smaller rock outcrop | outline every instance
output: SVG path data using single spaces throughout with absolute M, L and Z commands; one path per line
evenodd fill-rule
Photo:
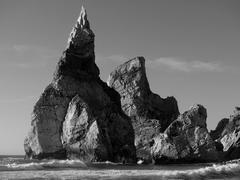
M 201 105 L 195 105 L 181 115 L 173 122 L 169 126 L 164 132 L 157 137 L 154 138 L 154 142 L 151 151 L 154 159 L 156 163 L 167 163 L 190 162 L 203 162 L 216 161 L 218 157 L 214 142 L 210 136 L 208 132 L 206 123 L 207 113 L 206 109 Z
M 145 59 L 142 57 L 137 57 L 132 59 L 117 67 L 110 75 L 108 81 L 108 85 L 116 90 L 120 94 L 121 98 L 121 104 L 122 108 L 126 115 L 131 117 L 133 126 L 135 131 L 135 143 L 137 151 L 137 156 L 142 159 L 151 159 L 150 148 L 152 144 L 152 139 L 160 133 L 164 131 L 172 121 L 176 119 L 179 113 L 177 102 L 175 98 L 173 97 L 162 98 L 158 95 L 153 93 L 150 89 L 146 74 L 145 63 Z
M 224 154 L 224 159 L 226 160 L 230 160 L 238 158 L 240 158 L 240 108 L 238 107 L 236 107 L 234 111 L 233 115 L 230 116 L 229 120 L 225 122 L 221 131 L 222 132 L 217 134 L 219 135 L 215 137 L 213 135 L 213 138 L 215 138 L 216 143 L 220 143 L 222 146 L 222 150 Z M 223 124 L 222 121 L 220 121 L 216 129 Z M 211 134 L 215 135 L 214 133 Z

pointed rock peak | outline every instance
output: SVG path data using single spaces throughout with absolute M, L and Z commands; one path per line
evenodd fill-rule
M 87 18 L 87 14 L 85 9 L 82 5 L 81 11 L 76 23 L 71 32 L 68 39 L 68 46 L 66 47 L 70 47 L 70 45 L 79 46 L 81 44 L 85 44 L 85 42 L 89 41 L 93 41 L 94 39 L 94 35 L 91 29 L 90 30 L 90 25 L 88 20 Z
M 89 22 L 88 22 L 86 9 L 85 9 L 82 5 L 81 10 L 79 17 L 77 21 L 81 28 L 91 28 L 89 26 Z

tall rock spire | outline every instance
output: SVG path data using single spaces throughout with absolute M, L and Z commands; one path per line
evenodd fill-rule
M 76 21 L 80 24 L 81 28 L 88 28 L 89 30 L 90 26 L 87 18 L 87 13 L 85 8 L 82 6 L 80 14 L 78 20 Z
M 123 114 L 120 104 L 120 98 L 117 92 L 107 86 L 99 77 L 99 69 L 95 63 L 94 44 L 94 35 L 89 25 L 87 18 L 86 10 L 82 7 L 80 15 L 70 35 L 67 48 L 63 53 L 57 65 L 52 82 L 46 88 L 35 105 L 32 116 L 30 132 L 25 140 L 24 145 L 26 157 L 39 159 L 50 158 L 66 159 L 67 158 L 79 159 L 87 162 L 94 161 L 131 162 L 135 162 L 136 154 L 134 143 L 134 133 L 132 125 L 129 118 Z
M 76 23 L 71 32 L 68 39 L 68 44 L 67 48 L 72 48 L 76 51 L 77 49 L 77 51 L 84 46 L 86 45 L 84 44 L 94 43 L 94 34 L 90 28 L 90 26 L 89 22 L 87 18 L 87 14 L 85 9 L 82 5 L 81 11 Z M 94 46 L 93 47 L 94 49 Z
M 68 39 L 68 44 L 58 64 L 57 69 L 55 73 L 55 79 L 59 78 L 59 76 L 63 75 L 67 75 L 73 77 L 77 79 L 94 79 L 99 78 L 99 70 L 95 63 L 94 42 L 94 38 L 95 36 L 93 32 L 90 28 L 89 22 L 87 18 L 87 14 L 85 9 L 82 5 L 81 11 L 76 23 L 72 29 Z

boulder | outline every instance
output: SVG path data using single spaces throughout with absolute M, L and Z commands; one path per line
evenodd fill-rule
M 218 160 L 218 154 L 214 142 L 210 136 L 207 129 L 206 123 L 207 113 L 205 108 L 201 105 L 193 105 L 190 109 L 179 116 L 176 120 L 172 122 L 166 130 L 158 136 L 154 138 L 153 146 L 151 147 L 151 151 L 154 161 L 159 164 L 164 163 L 182 163 L 187 162 L 191 163 L 194 162 L 209 162 Z
M 105 161 L 107 160 L 115 162 L 135 162 L 136 154 L 134 143 L 134 133 L 130 118 L 125 115 L 121 109 L 119 94 L 113 89 L 107 86 L 99 77 L 99 69 L 95 63 L 94 44 L 94 34 L 90 27 L 85 9 L 83 7 L 76 24 L 71 33 L 69 38 L 67 47 L 59 61 L 52 81 L 44 91 L 34 107 L 30 131 L 24 143 L 24 146 L 27 158 L 35 158 L 39 159 L 46 158 L 57 158 L 61 159 L 70 158 L 76 158 L 88 161 Z
M 177 102 L 175 98 L 173 97 L 162 98 L 158 95 L 153 93 L 150 89 L 146 74 L 145 63 L 145 59 L 142 57 L 137 57 L 132 59 L 117 67 L 110 75 L 108 81 L 108 85 L 116 90 L 120 94 L 121 98 L 121 106 L 126 115 L 131 117 L 135 133 L 135 144 L 137 151 L 137 155 L 140 159 L 151 160 L 150 148 L 151 148 L 153 138 L 158 135 L 166 129 L 173 120 L 175 120 L 179 114 Z

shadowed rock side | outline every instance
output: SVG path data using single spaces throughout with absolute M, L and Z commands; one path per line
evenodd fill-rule
M 226 127 L 226 126 L 229 122 L 229 119 L 228 118 L 224 118 L 220 121 L 219 122 L 215 130 L 211 130 L 210 133 L 211 136 L 213 140 L 219 139 L 222 135 L 223 132 Z
M 218 160 L 218 154 L 216 150 L 214 142 L 211 138 L 209 134 L 206 126 L 206 122 L 207 114 L 206 110 L 203 106 L 199 105 L 195 105 L 187 111 L 181 115 L 173 122 L 170 125 L 164 132 L 157 137 L 154 138 L 153 146 L 151 148 L 154 160 L 157 164 L 164 163 L 192 162 L 205 162 L 214 161 Z
M 137 57 L 126 62 L 115 69 L 110 75 L 108 81 L 108 85 L 116 90 L 120 94 L 121 98 L 121 104 L 122 108 L 126 115 L 130 116 L 132 120 L 133 125 L 135 132 L 135 143 L 137 151 L 137 156 L 142 159 L 149 160 L 151 159 L 150 149 L 152 144 L 152 139 L 161 132 L 163 132 L 173 120 L 175 120 L 179 114 L 177 102 L 174 97 L 167 97 L 165 100 L 158 95 L 151 92 L 148 81 L 146 76 L 145 67 L 145 59 L 142 57 Z
M 211 133 L 212 136 L 216 143 L 222 146 L 222 148 L 224 160 L 229 160 L 233 159 L 240 158 L 240 108 L 238 107 L 236 107 L 234 112 L 233 115 L 229 116 L 231 117 L 223 122 L 223 120 L 221 120 L 218 124 L 216 130 Z M 221 126 L 221 130 L 217 131 L 218 129 L 220 129 Z M 217 132 L 217 136 L 216 133 L 216 131 Z
M 56 69 L 53 80 L 50 85 L 46 88 L 34 107 L 32 118 L 31 127 L 29 134 L 25 140 L 24 145 L 27 158 L 35 158 L 39 159 L 46 158 L 76 158 L 87 161 L 105 161 L 107 160 L 115 162 L 135 162 L 134 133 L 130 118 L 125 115 L 121 110 L 119 94 L 105 83 L 99 79 L 99 70 L 95 63 L 94 44 L 94 35 L 90 27 L 85 9 L 83 7 L 76 24 L 71 33 L 68 41 L 68 45 L 61 58 Z

